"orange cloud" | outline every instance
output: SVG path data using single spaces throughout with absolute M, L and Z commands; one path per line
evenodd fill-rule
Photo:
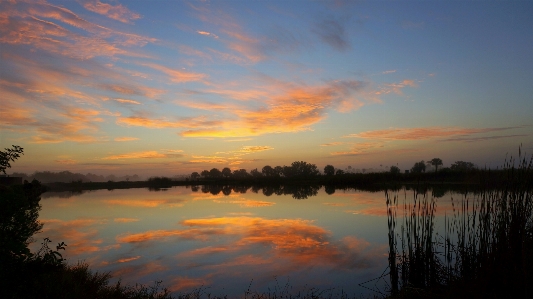
M 194 289 L 207 285 L 210 283 L 208 279 L 202 278 L 197 278 L 181 277 L 181 276 L 172 280 L 171 285 L 168 289 L 173 292 L 178 291 Z
M 353 145 L 352 149 L 348 151 L 343 151 L 333 152 L 330 154 L 336 156 L 351 155 L 356 155 L 365 154 L 372 150 L 385 147 L 383 146 L 385 145 L 381 142 L 366 142 L 364 143 L 357 143 Z
M 272 206 L 276 203 L 273 202 L 261 201 L 254 200 L 240 199 L 238 200 L 213 200 L 213 202 L 218 203 L 224 203 L 237 204 L 241 207 L 265 207 Z
M 333 142 L 329 143 L 322 144 L 319 146 L 336 146 L 345 144 L 345 142 Z
M 461 135 L 467 135 L 514 129 L 518 127 L 488 128 L 471 128 L 473 129 L 456 127 L 422 127 L 420 128 L 394 128 L 383 130 L 368 131 L 356 134 L 352 134 L 344 137 L 355 137 L 369 139 L 401 140 L 417 140 L 437 138 Z
M 151 119 L 146 117 L 140 116 L 132 116 L 128 117 L 119 117 L 116 124 L 131 126 L 141 126 L 151 128 L 179 128 L 210 127 L 214 127 L 223 123 L 220 121 L 213 121 L 209 120 L 205 117 L 187 118 L 177 121 L 171 121 L 164 119 Z
M 115 217 L 114 222 L 123 223 L 136 222 L 140 220 L 136 218 L 116 218 Z
M 99 231 L 94 226 L 104 223 L 106 221 L 99 219 L 79 219 L 68 221 L 64 221 L 56 219 L 45 219 L 41 221 L 45 224 L 43 228 L 43 233 L 53 241 L 58 240 L 64 241 L 68 245 L 67 254 L 75 256 L 84 253 L 104 250 L 105 248 L 101 247 L 103 240 L 98 237 Z
M 56 163 L 70 165 L 78 163 L 75 160 L 71 159 L 63 159 L 59 160 L 55 160 Z
M 103 3 L 98 0 L 86 0 L 83 4 L 84 8 L 88 10 L 99 14 L 104 15 L 112 19 L 114 19 L 124 23 L 131 23 L 132 20 L 136 20 L 142 17 L 138 14 L 134 13 L 124 6 L 120 4 L 114 6 L 107 3 Z
M 174 200 L 158 200 L 156 199 L 140 200 L 116 199 L 110 200 L 104 200 L 103 202 L 110 205 L 118 205 L 134 207 L 148 207 L 152 208 L 160 206 L 165 205 L 173 207 L 178 206 L 182 206 L 185 201 L 180 199 Z M 118 218 L 121 221 L 114 220 L 117 222 L 131 222 L 128 220 L 134 221 L 138 221 L 138 219 Z
M 171 69 L 167 67 L 161 65 L 153 64 L 141 64 L 143 65 L 160 71 L 168 75 L 169 76 L 171 81 L 174 82 L 179 83 L 195 81 L 201 81 L 206 78 L 208 78 L 206 74 L 195 73 Z
M 132 141 L 139 140 L 139 138 L 133 137 L 118 137 L 113 140 L 119 142 Z
M 156 151 L 146 151 L 142 152 L 137 152 L 124 154 L 108 156 L 101 159 L 107 160 L 128 159 L 151 159 L 165 158 L 169 157 L 165 154 L 160 153 Z
M 134 100 L 122 99 L 113 99 L 116 101 L 120 103 L 127 104 L 131 104 L 138 105 L 142 104 L 139 102 Z
M 140 256 L 134 256 L 136 257 L 124 258 L 120 259 L 115 262 L 118 263 L 124 263 L 132 261 L 137 260 L 142 257 Z

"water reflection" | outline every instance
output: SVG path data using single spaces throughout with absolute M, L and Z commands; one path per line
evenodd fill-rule
M 221 193 L 226 196 L 231 195 L 232 192 L 242 194 L 246 194 L 249 189 L 253 193 L 257 193 L 262 192 L 263 195 L 270 196 L 274 194 L 279 195 L 290 195 L 296 199 L 306 199 L 312 196 L 316 196 L 321 185 L 270 185 L 263 186 L 255 185 L 222 185 L 210 184 L 212 185 L 193 186 L 189 186 L 193 192 L 197 192 L 200 190 L 204 193 L 210 193 L 213 195 L 217 195 Z
M 187 291 L 199 286 L 210 287 L 214 294 L 234 296 L 242 295 L 253 278 L 253 290 L 265 291 L 275 282 L 274 278 L 289 279 L 295 291 L 306 285 L 326 289 L 333 287 L 344 289 L 348 294 L 359 295 L 365 291 L 356 284 L 378 277 L 387 266 L 387 241 L 386 210 L 383 192 L 364 192 L 352 189 L 336 189 L 332 187 L 282 185 L 272 186 L 250 186 L 209 185 L 170 188 L 163 192 L 152 192 L 147 189 L 123 189 L 111 191 L 101 190 L 63 197 L 59 196 L 43 198 L 41 216 L 44 226 L 42 235 L 68 244 L 66 256 L 72 264 L 84 259 L 97 271 L 110 271 L 126 283 L 150 283 L 155 280 L 163 280 L 164 285 L 175 291 Z M 407 195 L 412 190 L 403 190 Z
M 382 218 L 352 212 L 353 210 L 382 205 L 382 194 L 350 191 L 338 191 L 331 196 L 317 186 L 300 187 L 288 186 L 195 186 L 171 188 L 164 192 L 152 192 L 147 189 L 123 189 L 111 191 L 101 190 L 68 197 L 48 197 L 42 201 L 41 221 L 45 224 L 42 235 L 69 244 L 65 255 L 72 264 L 84 259 L 97 271 L 110 271 L 126 283 L 150 283 L 155 280 L 163 280 L 165 286 L 178 291 L 186 291 L 199 286 L 209 287 L 218 294 L 232 297 L 244 293 L 253 278 L 253 290 L 267 290 L 278 276 L 282 281 L 289 279 L 294 288 L 310 285 L 324 289 L 335 287 L 350 292 L 361 292 L 355 283 L 373 278 L 386 267 L 386 232 L 381 233 Z M 294 198 L 308 198 L 302 202 Z

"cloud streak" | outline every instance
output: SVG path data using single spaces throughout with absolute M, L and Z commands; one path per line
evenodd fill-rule
M 418 128 L 394 128 L 382 130 L 367 131 L 360 133 L 348 135 L 344 137 L 354 137 L 368 139 L 399 140 L 421 140 L 456 136 L 478 134 L 501 131 L 516 129 L 522 127 L 482 128 L 471 128 L 449 127 L 420 127 Z

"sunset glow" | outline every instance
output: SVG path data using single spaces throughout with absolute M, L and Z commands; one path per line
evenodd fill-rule
M 459 160 L 494 168 L 503 164 L 506 154 L 516 152 L 521 143 L 526 153 L 533 153 L 533 83 L 533 4 L 529 1 L 157 1 L 90 0 L 70 1 L 40 0 L 0 1 L 0 148 L 21 145 L 25 153 L 8 172 L 65 171 L 108 175 L 171 176 L 214 168 L 248 169 L 288 165 L 301 160 L 316 164 L 321 171 L 327 163 L 342 169 L 349 167 L 385 170 L 393 164 L 407 170 L 417 161 L 440 157 L 446 167 Z M 148 201 L 125 201 L 121 204 L 148 208 L 180 203 Z M 269 206 L 270 202 L 233 199 L 224 202 L 248 207 Z M 210 278 L 194 279 L 183 277 L 176 280 L 176 287 L 201 284 Z M 161 237 L 178 232 L 145 232 Z M 136 221 L 123 218 L 116 222 Z

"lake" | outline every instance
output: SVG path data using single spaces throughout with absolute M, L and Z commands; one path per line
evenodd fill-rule
M 157 191 L 140 188 L 135 189 L 103 190 L 80 193 L 46 193 L 42 195 L 40 219 L 44 224 L 42 232 L 36 235 L 32 249 L 36 250 L 44 237 L 50 238 L 53 244 L 64 242 L 68 245 L 64 255 L 71 265 L 81 261 L 87 262 L 94 271 L 111 272 L 115 278 L 131 284 L 141 283 L 150 285 L 160 280 L 165 287 L 178 293 L 184 293 L 199 288 L 213 295 L 235 297 L 242 297 L 246 290 L 259 293 L 280 290 L 288 286 L 291 293 L 308 292 L 313 288 L 335 293 L 343 292 L 350 296 L 380 295 L 367 288 L 385 292 L 388 277 L 377 279 L 387 269 L 388 243 L 387 208 L 385 202 L 385 193 L 350 190 L 328 190 L 317 188 L 309 193 L 285 192 L 255 188 L 180 187 Z

